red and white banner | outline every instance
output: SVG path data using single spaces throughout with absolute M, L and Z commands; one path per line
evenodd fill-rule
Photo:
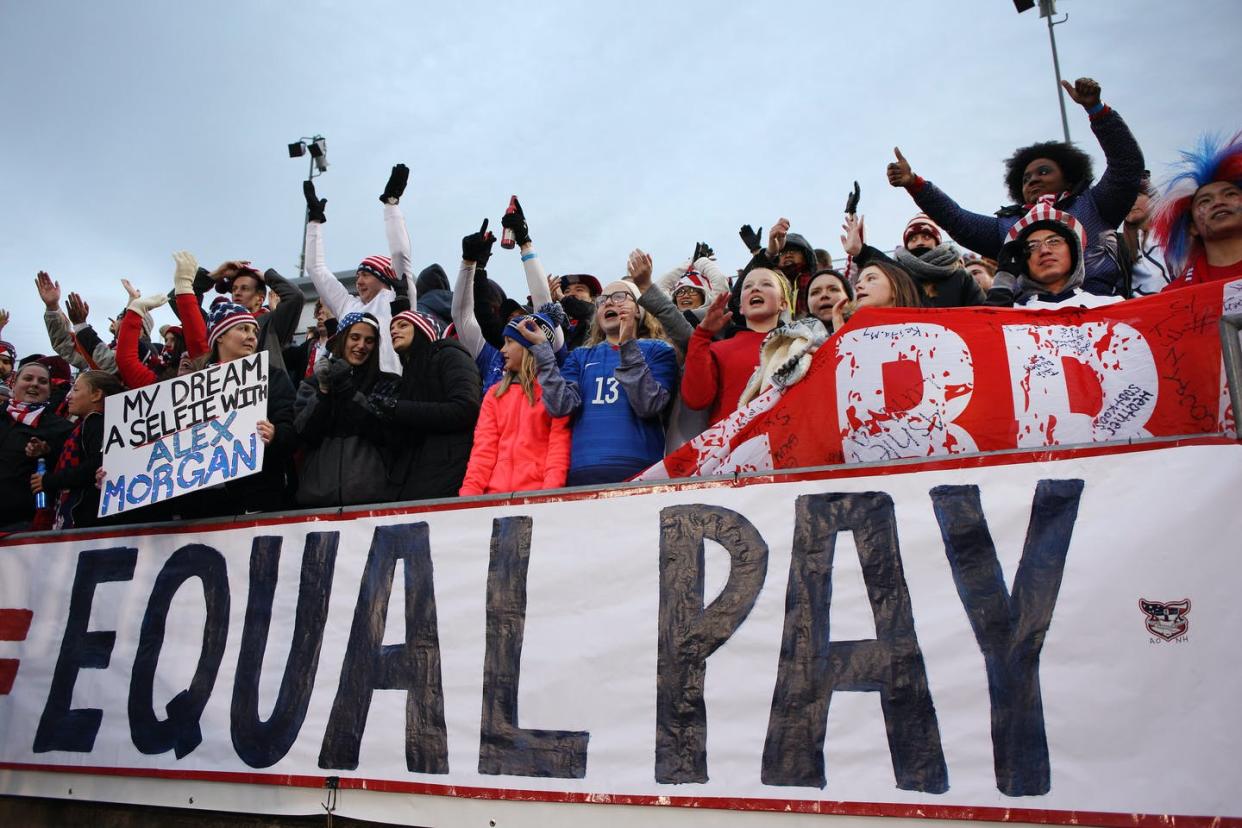
M 1052 447 L 1143 438 L 1232 432 L 1234 425 L 1223 378 L 1218 323 L 1221 314 L 1242 312 L 1242 281 L 1211 284 L 1098 308 L 1032 311 L 1017 309 L 864 309 L 819 349 L 805 378 L 782 394 L 775 388 L 729 416 L 637 478 L 649 480 L 930 457 L 1010 449 Z
M 1238 497 L 1242 484 L 1242 444 L 1200 437 L 1172 447 L 1119 446 L 675 484 L 481 502 L 461 500 L 348 514 L 305 514 L 223 523 L 82 532 L 0 542 L 0 794 L 68 797 L 250 812 L 317 813 L 327 779 L 338 778 L 340 815 L 418 825 L 600 823 L 715 825 L 723 820 L 771 823 L 800 813 L 1143 827 L 1242 825 L 1237 746 L 1242 736 L 1242 679 L 1235 636 L 1241 627 Z

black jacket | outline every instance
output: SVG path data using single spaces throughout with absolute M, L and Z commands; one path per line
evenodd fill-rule
M 53 469 L 65 440 L 74 427 L 72 423 L 52 413 L 50 406 L 44 410 L 37 427 L 33 427 L 16 422 L 8 413 L 6 405 L 0 408 L 0 527 L 32 521 L 35 509 L 35 498 L 30 488 L 30 478 L 36 471 L 36 459 L 26 457 L 25 448 L 31 438 L 40 438 L 50 444 L 50 452 L 44 457 L 48 471 Z
M 64 528 L 77 528 L 94 526 L 101 522 L 97 517 L 101 492 L 95 485 L 96 472 L 102 465 L 102 454 L 104 434 L 104 416 L 101 412 L 88 415 L 78 426 L 78 440 L 82 457 L 81 463 L 74 467 L 67 467 L 59 471 L 49 470 L 43 479 L 44 490 L 48 492 L 49 504 L 64 491 L 69 491 L 68 512 Z
M 366 398 L 368 393 L 386 388 L 395 392 L 399 377 L 381 373 L 371 388 L 351 388 L 337 393 L 321 391 L 316 377 L 309 377 L 299 385 L 295 407 L 295 429 L 305 449 L 304 458 L 298 481 L 297 503 L 302 506 L 338 506 L 385 502 L 389 491 L 382 423 Z
M 402 355 L 404 370 L 392 424 L 388 430 L 389 440 L 395 453 L 390 475 L 395 500 L 402 501 L 456 496 L 464 477 L 473 442 L 473 434 L 481 403 L 481 379 L 477 365 L 463 346 L 454 340 L 440 340 L 431 344 L 417 337 L 410 351 Z

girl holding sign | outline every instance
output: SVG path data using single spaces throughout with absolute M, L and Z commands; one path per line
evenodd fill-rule
M 284 506 L 285 474 L 296 439 L 293 424 L 294 391 L 287 374 L 280 368 L 268 365 L 267 417 L 257 422 L 257 435 L 265 445 L 262 470 L 258 473 L 229 480 L 221 486 L 200 489 L 173 502 L 171 507 L 183 518 L 231 515 L 278 510 Z M 252 356 L 258 345 L 258 326 L 254 315 L 244 307 L 222 297 L 213 304 L 209 314 L 208 355 L 194 365 L 195 370 Z

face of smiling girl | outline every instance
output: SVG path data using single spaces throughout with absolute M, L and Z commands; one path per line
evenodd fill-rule
M 855 288 L 856 303 L 857 307 L 893 307 L 895 300 L 895 293 L 888 277 L 880 267 L 868 266 L 863 269 L 859 276 L 858 282 Z

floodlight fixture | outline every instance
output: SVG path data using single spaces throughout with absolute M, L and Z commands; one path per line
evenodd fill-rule
M 328 164 L 326 156 L 326 140 L 317 136 L 307 147 L 314 161 L 315 165 L 321 173 L 327 170 Z
M 308 170 L 307 181 L 312 181 L 317 175 L 326 172 L 328 165 L 326 154 L 326 140 L 321 134 L 311 136 L 302 136 L 298 141 L 289 143 L 287 147 L 290 158 L 299 158 L 307 155 L 308 151 L 310 156 Z M 302 244 L 300 251 L 298 272 L 300 278 L 305 272 L 305 257 L 304 253 L 305 241 L 309 219 L 309 211 L 305 211 L 303 225 Z

